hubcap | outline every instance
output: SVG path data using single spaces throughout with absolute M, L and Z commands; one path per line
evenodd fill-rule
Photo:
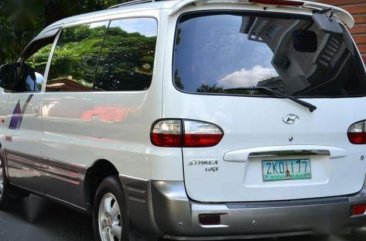
M 99 233 L 102 241 L 120 241 L 122 232 L 122 225 L 120 208 L 117 201 L 116 197 L 112 193 L 108 193 L 103 196 L 99 206 L 98 219 L 98 223 Z
M 3 168 L 3 164 L 0 158 L 0 199 L 2 198 L 4 187 L 4 179 Z

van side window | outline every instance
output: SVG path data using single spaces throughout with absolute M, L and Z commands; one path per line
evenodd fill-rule
M 101 22 L 81 25 L 64 29 L 58 42 L 53 56 L 46 89 L 47 92 L 56 91 L 88 91 L 92 90 L 95 73 L 98 59 L 105 34 L 109 21 Z
M 103 46 L 98 66 L 98 70 L 96 75 L 94 89 L 98 91 L 139 91 L 148 89 L 151 83 L 152 78 L 157 32 L 157 21 L 152 18 L 136 18 L 132 19 L 124 19 L 111 21 Z
M 36 92 L 41 91 L 42 86 L 44 79 L 45 71 L 51 49 L 54 41 L 54 37 L 51 38 L 43 39 L 33 43 L 30 48 L 30 52 L 26 53 L 26 56 L 24 56 L 24 61 L 20 65 L 20 72 L 17 82 L 17 92 Z

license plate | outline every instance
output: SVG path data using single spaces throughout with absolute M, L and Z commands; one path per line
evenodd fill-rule
M 266 181 L 294 180 L 311 179 L 311 163 L 310 159 L 290 159 L 286 160 L 262 160 L 262 166 L 263 180 Z

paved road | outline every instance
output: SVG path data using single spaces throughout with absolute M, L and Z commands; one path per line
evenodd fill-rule
M 91 217 L 74 211 L 54 203 L 32 195 L 29 197 L 11 204 L 10 209 L 6 212 L 0 211 L 0 241 L 93 241 Z M 287 238 L 255 240 L 256 241 L 343 241 L 366 241 L 366 228 L 360 230 L 351 236 L 322 238 L 308 237 L 295 237 Z
M 0 241 L 82 241 L 92 241 L 93 239 L 92 226 L 91 217 L 74 211 L 52 202 L 43 199 L 36 196 L 30 195 L 30 196 L 21 200 L 13 202 L 10 207 L 6 212 L 0 211 Z

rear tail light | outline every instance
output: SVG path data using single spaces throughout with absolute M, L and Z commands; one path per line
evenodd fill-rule
M 221 128 L 214 124 L 206 122 L 191 120 L 165 119 L 154 122 L 151 133 L 151 141 L 153 145 L 164 147 L 208 147 L 217 145 L 221 140 L 224 134 Z
M 348 130 L 347 134 L 350 142 L 354 144 L 366 144 L 366 121 L 361 121 L 351 125 Z
M 162 120 L 154 124 L 152 129 L 151 136 L 151 141 L 154 145 L 158 146 L 167 147 L 181 147 L 182 139 L 182 133 L 181 120 Z
M 300 1 L 286 0 L 249 0 L 249 2 L 254 3 L 267 4 L 274 5 L 291 6 L 303 6 L 304 4 L 304 3 Z

